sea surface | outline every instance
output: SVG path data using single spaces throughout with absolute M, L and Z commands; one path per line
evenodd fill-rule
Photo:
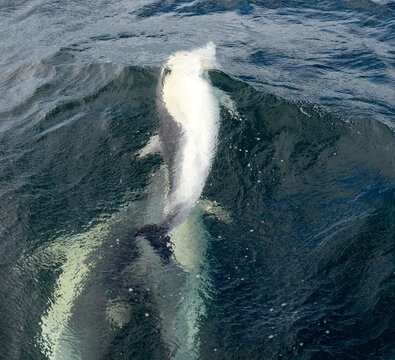
M 394 360 L 395 354 L 395 5 L 394 1 L 342 0 L 167 1 L 0 0 L 0 360 L 88 359 L 197 359 Z M 210 40 L 217 46 L 217 69 L 208 71 L 212 86 L 228 96 L 234 110 L 222 106 L 217 152 L 200 201 L 208 205 L 192 211 L 184 233 L 200 241 L 200 260 L 191 269 L 182 269 L 173 258 L 170 264 L 158 262 L 157 255 L 135 235 L 139 226 L 158 216 L 163 198 L 164 164 L 159 154 L 138 160 L 136 154 L 158 130 L 156 88 L 161 68 L 172 53 L 204 46 Z

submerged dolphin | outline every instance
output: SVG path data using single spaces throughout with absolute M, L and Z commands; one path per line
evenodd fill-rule
M 219 102 L 205 70 L 215 68 L 215 45 L 210 41 L 206 46 L 190 51 L 180 51 L 171 56 L 161 71 L 157 89 L 157 105 L 160 124 L 158 134 L 151 138 L 146 147 L 140 151 L 139 156 L 143 157 L 148 154 L 160 150 L 168 169 L 169 179 L 169 185 L 162 223 L 155 225 L 148 225 L 140 229 L 136 234 L 145 236 L 164 259 L 168 259 L 172 253 L 169 248 L 171 244 L 168 234 L 185 220 L 201 194 L 210 170 L 212 162 L 216 151 L 219 126 Z
M 205 254 L 209 236 L 202 220 L 203 211 L 216 212 L 224 221 L 228 222 L 226 213 L 218 213 L 221 209 L 207 200 L 199 200 L 199 206 L 195 206 L 202 192 L 216 152 L 219 123 L 219 103 L 232 114 L 239 116 L 229 96 L 213 88 L 207 76 L 207 70 L 215 66 L 215 45 L 209 42 L 205 47 L 190 51 L 178 52 L 171 56 L 161 71 L 157 89 L 157 105 L 160 124 L 158 132 L 139 153 L 139 158 L 161 150 L 165 163 L 150 181 L 147 200 L 129 202 L 110 218 L 91 227 L 81 234 L 57 238 L 49 248 L 44 248 L 41 255 L 45 260 L 53 257 L 56 265 L 62 258 L 61 273 L 56 282 L 55 290 L 41 319 L 41 328 L 37 341 L 43 354 L 49 359 L 57 360 L 70 359 L 97 359 L 112 352 L 118 332 L 125 328 L 133 316 L 133 304 L 130 300 L 132 288 L 151 288 L 150 295 L 161 324 L 161 337 L 172 359 L 199 358 L 199 321 L 206 311 L 205 299 L 210 297 L 210 278 L 205 261 Z M 132 234 L 142 226 L 137 234 L 143 236 L 136 238 L 136 253 L 129 253 L 129 236 L 125 246 L 125 254 L 121 251 L 115 252 L 111 244 L 107 251 L 109 258 L 103 255 L 103 249 L 120 233 Z M 100 269 L 95 274 L 113 274 L 108 278 L 120 280 L 115 283 L 103 282 L 86 284 L 94 269 Z M 89 325 L 81 314 L 91 314 L 93 309 L 98 315 L 99 327 L 95 321 Z M 123 272 L 125 265 L 122 259 L 128 256 L 127 271 Z M 177 262 L 166 263 L 173 256 Z M 98 266 L 98 259 L 102 259 L 102 265 Z

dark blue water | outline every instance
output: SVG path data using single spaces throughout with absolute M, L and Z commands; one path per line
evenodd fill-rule
M 0 351 L 0 359 L 384 359 L 395 359 L 395 85 L 395 7 L 392 1 L 265 1 L 95 1 L 0 1 Z M 240 116 L 234 117 L 222 106 L 218 150 L 201 199 L 219 204 L 221 215 L 205 212 L 196 221 L 206 247 L 203 264 L 194 272 L 183 272 L 174 263 L 154 273 L 142 258 L 142 249 L 133 235 L 142 222 L 150 198 L 161 195 L 155 186 L 163 161 L 159 155 L 137 162 L 135 154 L 157 130 L 156 89 L 160 68 L 172 53 L 204 45 L 209 39 L 216 44 L 219 68 L 209 72 L 212 85 L 230 95 Z M 164 327 L 171 318 L 173 331 Z M 189 333 L 194 346 L 187 347 Z

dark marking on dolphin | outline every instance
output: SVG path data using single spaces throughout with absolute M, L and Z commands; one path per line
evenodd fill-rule
M 168 234 L 168 228 L 160 225 L 151 224 L 143 227 L 137 231 L 136 236 L 142 236 L 146 238 L 150 243 L 155 250 L 160 256 L 162 258 L 163 262 L 167 264 L 170 260 L 172 253 L 171 247 L 173 245 Z

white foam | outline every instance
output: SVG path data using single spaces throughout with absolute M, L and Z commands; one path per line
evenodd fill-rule
M 163 101 L 169 113 L 182 127 L 183 139 L 179 157 L 180 161 L 175 176 L 175 184 L 176 188 L 169 196 L 165 210 L 166 214 L 172 213 L 175 209 L 182 210 L 185 218 L 200 196 L 209 172 L 216 150 L 219 125 L 219 104 L 209 80 L 204 71 L 215 67 L 215 45 L 210 41 L 206 46 L 190 51 L 184 51 L 178 52 L 171 56 L 165 66 L 171 71 L 164 79 L 163 88 Z

